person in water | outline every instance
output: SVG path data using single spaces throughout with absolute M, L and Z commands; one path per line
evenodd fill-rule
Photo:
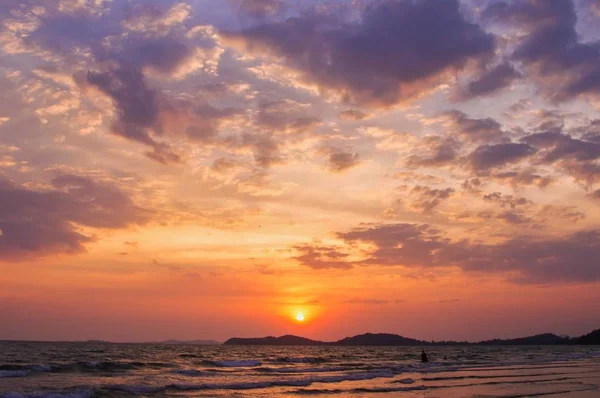
M 425 352 L 424 349 L 421 354 L 421 360 L 424 364 L 425 363 L 429 362 L 428 356 Z

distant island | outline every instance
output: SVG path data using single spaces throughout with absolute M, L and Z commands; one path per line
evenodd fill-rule
M 600 328 L 586 335 L 576 338 L 563 337 L 550 333 L 520 338 L 510 339 L 496 339 L 477 342 L 439 341 L 425 341 L 409 338 L 394 334 L 378 333 L 379 334 L 368 333 L 346 338 L 332 342 L 325 342 L 292 335 L 287 335 L 279 337 L 271 336 L 259 338 L 232 338 L 223 343 L 226 345 L 261 345 L 284 346 L 437 346 L 460 345 L 553 345 L 600 345 Z

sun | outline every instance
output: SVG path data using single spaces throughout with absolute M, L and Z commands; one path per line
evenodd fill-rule
M 305 321 L 305 317 L 303 313 L 300 312 L 296 314 L 295 319 L 295 320 L 299 322 L 303 322 Z

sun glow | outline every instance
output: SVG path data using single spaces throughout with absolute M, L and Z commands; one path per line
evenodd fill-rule
M 296 314 L 295 319 L 298 322 L 303 322 L 305 321 L 305 317 L 303 313 L 300 312 Z

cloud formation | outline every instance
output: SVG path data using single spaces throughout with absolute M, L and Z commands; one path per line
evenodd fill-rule
M 338 237 L 348 245 L 360 242 L 372 244 L 374 248 L 366 259 L 358 261 L 348 261 L 348 256 L 340 252 L 340 248 L 307 245 L 300 247 L 305 254 L 296 258 L 303 264 L 316 269 L 327 268 L 346 268 L 371 265 L 413 267 L 421 268 L 458 267 L 467 272 L 505 273 L 514 281 L 520 283 L 543 283 L 594 282 L 600 280 L 600 270 L 595 259 L 600 255 L 600 231 L 596 230 L 583 231 L 559 237 L 549 238 L 540 238 L 528 236 L 516 236 L 497 244 L 487 244 L 469 240 L 453 241 L 442 235 L 440 230 L 426 224 L 375 224 L 363 226 L 347 232 L 336 233 Z
M 129 196 L 114 186 L 96 182 L 86 177 L 71 175 L 63 175 L 52 179 L 52 189 L 35 190 L 26 188 L 7 180 L 0 180 L 0 252 L 4 259 L 17 259 L 31 255 L 40 255 L 48 253 L 77 253 L 85 250 L 85 244 L 95 240 L 93 236 L 86 235 L 79 227 L 89 227 L 99 229 L 118 229 L 137 224 L 146 224 L 150 219 L 152 213 L 135 205 Z
M 506 62 L 504 62 L 489 69 L 476 78 L 470 81 L 463 87 L 458 87 L 452 98 L 459 101 L 471 100 L 475 98 L 492 94 L 497 92 L 507 87 L 516 80 L 520 78 L 521 74 L 515 70 L 513 66 Z
M 460 11 L 458 0 L 388 1 L 375 2 L 366 7 L 358 21 L 347 22 L 334 15 L 314 13 L 290 18 L 284 21 L 264 24 L 239 32 L 228 31 L 220 33 L 226 43 L 253 54 L 281 57 L 287 66 L 298 71 L 304 81 L 318 85 L 321 89 L 341 97 L 342 101 L 370 106 L 387 106 L 410 101 L 448 80 L 447 74 L 467 68 L 470 61 L 483 61 L 492 55 L 495 47 L 495 39 L 475 24 L 466 20 Z
M 600 92 L 600 49 L 596 43 L 581 42 L 577 29 L 577 15 L 574 2 L 570 0 L 550 0 L 544 1 L 528 0 L 494 1 L 483 13 L 485 18 L 505 27 L 509 26 L 521 32 L 515 38 L 517 45 L 511 57 L 514 61 L 524 65 L 530 78 L 539 86 L 547 97 L 555 101 L 564 101 L 582 95 L 591 95 L 597 97 Z
M 360 157 L 358 153 L 347 152 L 335 149 L 331 149 L 328 158 L 328 167 L 330 171 L 335 172 L 342 172 L 350 169 L 356 166 L 360 163 Z

